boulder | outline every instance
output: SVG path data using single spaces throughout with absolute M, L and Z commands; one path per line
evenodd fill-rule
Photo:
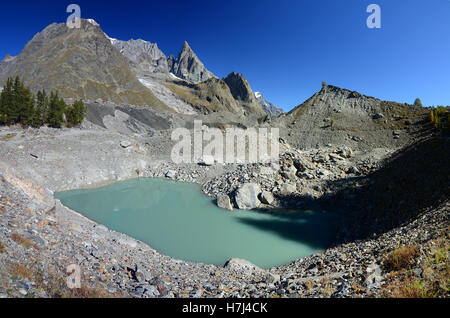
M 347 147 L 343 147 L 341 148 L 337 151 L 337 155 L 338 154 L 344 158 L 351 158 L 353 156 L 353 152 L 351 148 Z
M 325 169 L 318 169 L 317 172 L 318 175 L 325 176 L 329 176 L 333 174 L 329 171 Z
M 291 181 L 296 181 L 296 172 L 297 172 L 295 168 L 293 167 L 289 167 L 291 168 L 284 168 L 281 173 L 282 177 Z
M 260 203 L 258 197 L 261 192 L 261 189 L 259 185 L 254 183 L 248 183 L 241 186 L 238 190 L 235 199 L 239 209 L 244 210 L 250 210 L 259 207 Z
M 347 174 L 359 174 L 359 171 L 357 167 L 353 166 L 351 167 L 347 170 Z
M 176 175 L 176 172 L 174 170 L 170 170 L 166 172 L 165 177 L 170 179 L 174 179 Z
M 332 153 L 330 153 L 329 156 L 332 160 L 336 161 L 340 161 L 344 160 L 344 158 L 336 154 Z
M 217 206 L 223 209 L 230 210 L 228 211 L 233 211 L 233 207 L 231 203 L 231 201 L 228 195 L 222 194 L 221 194 L 217 196 Z
M 380 113 L 376 113 L 378 114 L 373 115 L 373 119 L 379 119 L 384 118 L 384 115 Z
M 272 204 L 274 201 L 275 200 L 273 194 L 267 191 L 263 191 L 260 195 L 260 199 L 262 203 L 270 205 L 272 205 Z
M 270 273 L 267 273 L 266 279 L 266 283 L 273 284 L 274 284 L 280 281 L 281 280 L 281 276 L 277 274 L 275 274 L 268 272 Z
M 294 161 L 294 165 L 298 172 L 304 172 L 307 170 L 311 170 L 315 169 L 315 168 L 314 164 L 306 160 L 302 159 L 295 159 Z
M 131 146 L 132 144 L 131 142 L 127 141 L 122 141 L 121 140 L 120 145 L 122 148 L 127 148 Z
M 297 191 L 297 190 L 296 186 L 288 183 L 285 183 L 281 185 L 280 184 L 278 193 L 281 195 L 286 195 L 284 196 L 290 195 L 295 192 Z
M 252 263 L 246 260 L 237 258 L 232 258 L 225 263 L 224 268 L 226 268 L 236 270 L 241 272 L 242 271 L 248 274 L 254 272 L 263 272 L 264 270 L 258 267 Z
M 324 163 L 328 160 L 328 156 L 327 155 L 319 154 L 315 156 L 312 159 L 313 162 L 318 163 Z
M 205 155 L 199 162 L 199 165 L 207 166 L 211 166 L 214 165 L 215 161 L 215 159 L 214 157 L 209 155 Z

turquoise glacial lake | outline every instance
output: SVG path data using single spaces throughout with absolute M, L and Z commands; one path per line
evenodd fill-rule
M 263 268 L 268 268 L 288 263 L 321 251 L 330 246 L 335 234 L 336 216 L 328 212 L 308 211 L 244 211 L 236 210 L 232 212 L 218 208 L 213 200 L 202 193 L 198 185 L 174 182 L 160 179 L 135 179 L 96 189 L 62 192 L 54 194 L 64 205 L 98 223 L 102 224 L 115 231 L 123 233 L 148 244 L 161 253 L 177 259 L 223 266 L 229 258 L 240 258 L 245 259 Z

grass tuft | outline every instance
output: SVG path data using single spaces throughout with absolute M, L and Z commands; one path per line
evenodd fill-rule
M 17 243 L 25 247 L 25 248 L 29 248 L 33 246 L 33 245 L 32 241 L 25 237 L 19 234 L 15 233 L 14 232 L 11 236 L 11 239 L 15 241 Z
M 404 246 L 395 250 L 388 255 L 384 260 L 383 264 L 385 268 L 389 271 L 397 271 L 402 269 L 406 269 L 413 265 L 414 265 L 415 261 L 419 254 L 417 248 L 414 246 Z

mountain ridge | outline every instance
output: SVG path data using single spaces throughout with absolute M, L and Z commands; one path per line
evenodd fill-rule
M 95 100 L 100 99 L 107 100 L 117 103 L 124 103 L 141 106 L 147 105 L 162 110 L 171 110 L 167 106 L 154 96 L 150 90 L 141 84 L 130 68 L 127 59 L 114 48 L 99 26 L 86 20 L 82 19 L 80 28 L 68 29 L 65 23 L 52 23 L 32 38 L 17 57 L 6 63 L 0 63 L 0 83 L 4 83 L 9 76 L 20 76 L 33 91 L 43 89 L 59 91 L 63 97 Z

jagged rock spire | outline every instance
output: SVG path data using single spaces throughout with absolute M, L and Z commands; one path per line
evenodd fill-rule
M 174 75 L 180 78 L 187 80 L 191 82 L 196 83 L 202 82 L 215 77 L 204 65 L 197 56 L 194 52 L 189 45 L 186 40 L 183 45 L 182 49 L 176 60 L 171 59 L 171 61 L 169 57 L 168 65 L 172 64 L 171 71 Z

